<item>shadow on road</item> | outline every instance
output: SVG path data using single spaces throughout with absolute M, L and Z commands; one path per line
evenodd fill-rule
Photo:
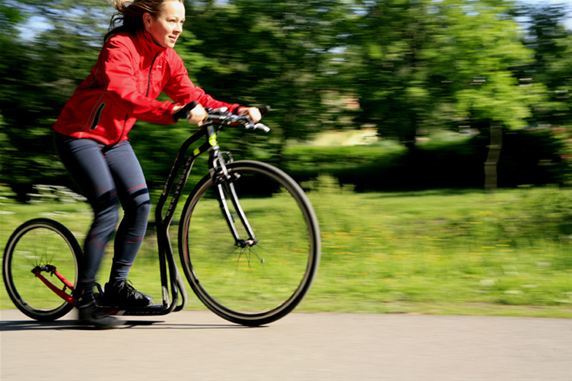
M 48 330 L 96 330 L 96 328 L 86 326 L 75 320 L 66 320 L 47 322 L 43 322 L 24 320 L 17 320 L 13 321 L 0 321 L 0 332 L 13 331 Z M 173 323 L 168 323 L 164 321 L 156 320 L 126 320 L 124 324 L 116 329 L 180 329 L 203 330 L 234 329 L 247 329 L 252 328 L 233 324 L 195 324 Z

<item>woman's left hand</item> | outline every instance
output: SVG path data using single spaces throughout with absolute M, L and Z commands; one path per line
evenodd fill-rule
M 237 110 L 239 115 L 244 115 L 248 116 L 250 120 L 254 123 L 256 123 L 260 121 L 262 117 L 260 110 L 256 107 L 241 107 Z

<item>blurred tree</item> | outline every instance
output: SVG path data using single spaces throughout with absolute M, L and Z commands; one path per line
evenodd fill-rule
M 0 28 L 3 32 L 0 35 L 0 105 L 4 104 L 5 99 L 8 99 L 10 90 L 6 84 L 10 79 L 8 77 L 11 63 L 8 57 L 8 52 L 13 52 L 18 49 L 17 39 L 18 31 L 16 27 L 24 18 L 20 11 L 4 3 L 0 3 Z M 4 107 L 0 107 L 0 175 L 6 182 L 5 174 L 8 169 L 7 164 L 9 164 L 8 158 L 10 157 L 15 149 L 8 141 L 8 137 L 5 131 L 6 124 L 4 120 Z
M 3 119 L 2 133 L 9 144 L 1 146 L 0 164 L 2 169 L 0 181 L 11 184 L 21 199 L 30 189 L 31 185 L 49 179 L 56 181 L 65 174 L 59 160 L 54 160 L 50 127 L 57 116 L 62 106 L 77 85 L 87 74 L 97 55 L 95 25 L 92 19 L 78 17 L 74 2 L 51 1 L 53 2 L 27 1 L 12 3 L 10 14 L 18 14 L 18 17 L 2 18 L 8 33 L 3 34 L 0 61 L 0 112 Z M 27 29 L 27 17 L 42 17 L 49 21 L 45 29 L 34 31 L 35 35 L 23 39 L 19 28 Z M 78 25 L 83 20 L 86 32 L 81 34 Z
M 217 98 L 247 104 L 270 104 L 274 110 L 265 119 L 274 129 L 267 139 L 237 130 L 228 130 L 222 137 L 226 146 L 237 152 L 280 161 L 286 142 L 331 127 L 338 127 L 348 108 L 358 115 L 359 124 L 374 123 L 383 137 L 395 137 L 414 152 L 416 137 L 425 130 L 466 125 L 482 130 L 491 136 L 488 171 L 491 175 L 489 185 L 495 186 L 494 172 L 500 151 L 503 128 L 521 128 L 533 117 L 540 122 L 561 125 L 570 125 L 571 36 L 561 27 L 559 9 L 532 11 L 526 49 L 516 21 L 513 0 L 309 0 L 305 2 L 290 0 L 187 0 L 187 28 L 177 48 L 186 63 L 193 81 Z M 98 0 L 75 1 L 67 0 L 5 0 L 0 5 L 0 117 L 0 150 L 0 182 L 31 184 L 66 175 L 58 160 L 53 160 L 50 128 L 63 104 L 94 63 L 112 12 L 110 5 Z M 190 132 L 185 124 L 168 127 L 142 124 L 131 133 L 151 184 L 160 182 L 179 143 Z M 40 17 L 46 27 L 29 31 L 29 17 Z M 550 103 L 544 100 L 545 87 L 549 92 Z
M 511 12 L 514 8 L 513 2 L 506 0 L 443 0 L 438 2 L 430 0 L 407 1 L 393 0 L 364 2 L 364 15 L 360 21 L 356 42 L 362 65 L 357 72 L 355 83 L 362 110 L 361 121 L 377 124 L 381 135 L 398 137 L 406 146 L 413 148 L 420 128 L 455 126 L 468 122 L 475 128 L 489 129 L 491 139 L 485 172 L 488 186 L 496 187 L 496 168 L 502 142 L 500 128 L 523 128 L 530 113 L 530 106 L 542 98 L 543 88 L 536 85 L 523 86 L 513 74 L 513 69 L 531 62 L 533 53 L 522 44 L 518 26 Z
M 189 28 L 202 44 L 191 47 L 209 59 L 209 64 L 193 72 L 200 85 L 222 98 L 235 99 L 245 104 L 270 104 L 274 110 L 266 119 L 273 129 L 270 141 L 273 145 L 276 159 L 280 161 L 285 143 L 290 139 L 300 139 L 323 128 L 329 116 L 336 112 L 324 104 L 324 96 L 330 87 L 325 68 L 327 64 L 329 50 L 337 46 L 338 30 L 336 26 L 346 15 L 344 2 L 339 0 L 311 0 L 304 2 L 289 0 L 230 0 L 224 3 L 209 1 L 188 1 Z M 248 139 L 238 148 L 257 147 L 256 137 L 240 137 L 241 141 Z
M 358 120 L 361 123 L 372 123 L 376 125 L 380 135 L 396 138 L 409 148 L 414 148 L 416 135 L 423 123 L 427 122 L 434 104 L 428 81 L 430 67 L 425 57 L 428 42 L 436 35 L 435 26 L 428 15 L 428 8 L 433 2 L 429 0 L 411 1 L 391 0 L 377 1 L 357 1 L 363 8 L 356 11 L 362 15 L 357 21 L 351 37 L 352 46 L 349 53 L 354 53 L 359 62 L 359 66 L 353 69 L 353 86 L 358 97 L 361 110 Z
M 534 119 L 537 123 L 557 127 L 572 127 L 572 32 L 566 29 L 564 23 L 568 9 L 563 5 L 548 5 L 539 7 L 529 7 L 524 10 L 524 15 L 530 18 L 528 25 L 526 43 L 534 52 L 535 60 L 528 68 L 528 73 L 534 81 L 544 84 L 548 90 L 549 102 L 533 108 Z
M 483 0 L 476 2 L 461 0 L 447 0 L 436 5 L 442 18 L 437 18 L 446 29 L 446 33 L 436 40 L 435 50 L 440 53 L 430 58 L 435 64 L 433 72 L 448 80 L 447 84 L 453 97 L 459 117 L 467 121 L 475 128 L 488 129 L 489 141 L 488 152 L 484 168 L 486 188 L 497 188 L 497 167 L 502 148 L 502 132 L 503 128 L 516 129 L 525 127 L 531 114 L 531 106 L 543 101 L 544 91 L 543 86 L 526 82 L 520 83 L 514 72 L 516 68 L 523 66 L 533 61 L 532 51 L 524 46 L 519 28 L 513 16 L 514 5 L 512 1 Z

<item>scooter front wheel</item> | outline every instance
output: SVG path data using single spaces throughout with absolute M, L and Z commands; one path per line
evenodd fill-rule
M 195 294 L 210 310 L 227 320 L 243 325 L 254 326 L 270 323 L 288 314 L 300 303 L 310 287 L 318 266 L 320 251 L 320 235 L 317 219 L 307 197 L 297 183 L 284 172 L 270 165 L 254 161 L 237 161 L 226 165 L 227 175 L 218 177 L 205 176 L 197 185 L 186 202 L 179 227 L 179 249 L 185 274 Z

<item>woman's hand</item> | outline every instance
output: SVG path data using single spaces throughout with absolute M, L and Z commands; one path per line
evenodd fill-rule
M 237 110 L 239 115 L 244 115 L 248 116 L 250 120 L 254 123 L 256 123 L 260 121 L 262 117 L 260 110 L 256 107 L 241 107 Z
M 207 112 L 201 104 L 197 104 L 194 108 L 189 111 L 187 120 L 191 123 L 196 124 L 199 126 L 203 123 L 208 116 Z
M 189 123 L 196 124 L 200 126 L 208 116 L 207 112 L 202 105 L 197 103 L 191 110 L 187 111 L 186 118 L 189 122 Z M 173 109 L 173 115 L 176 115 L 178 111 L 179 111 L 186 106 L 176 105 Z

